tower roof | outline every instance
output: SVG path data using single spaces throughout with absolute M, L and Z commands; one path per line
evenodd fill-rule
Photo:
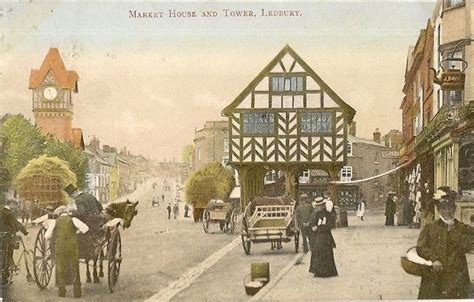
M 39 70 L 31 70 L 29 85 L 29 89 L 33 89 L 38 88 L 50 70 L 53 74 L 55 79 L 61 88 L 70 89 L 74 90 L 74 92 L 77 92 L 77 82 L 79 79 L 78 74 L 74 71 L 66 70 L 64 63 L 57 48 L 50 48 Z

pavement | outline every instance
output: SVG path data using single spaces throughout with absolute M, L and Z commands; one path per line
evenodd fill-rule
M 420 230 L 402 226 L 384 227 L 384 217 L 382 211 L 366 212 L 365 220 L 361 221 L 355 217 L 355 213 L 349 213 L 349 228 L 337 228 L 332 231 L 337 246 L 334 252 L 335 260 L 339 276 L 330 278 L 316 278 L 308 272 L 311 254 L 302 254 L 289 268 L 284 275 L 276 277 L 255 296 L 253 300 L 283 301 L 288 300 L 298 301 L 323 300 L 380 300 L 412 300 L 417 299 L 418 291 L 421 278 L 404 272 L 400 263 L 400 258 L 410 247 L 415 246 Z M 470 268 L 471 282 L 474 282 L 474 254 L 468 254 L 468 264 Z M 474 298 L 474 292 L 470 295 Z

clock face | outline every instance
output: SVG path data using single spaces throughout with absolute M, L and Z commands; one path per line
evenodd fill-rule
M 56 99 L 56 98 L 58 94 L 57 89 L 53 87 L 46 87 L 43 91 L 43 93 L 44 97 L 48 100 L 52 100 Z

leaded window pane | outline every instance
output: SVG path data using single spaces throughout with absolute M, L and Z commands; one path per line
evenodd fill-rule
M 332 128 L 332 116 L 330 112 L 307 112 L 301 114 L 301 122 L 300 126 L 301 128 L 301 132 L 306 133 L 318 133 L 331 132 Z
M 244 133 L 249 134 L 268 134 L 274 132 L 274 119 L 273 114 L 265 113 L 244 113 Z
M 284 77 L 278 77 L 279 82 L 279 86 L 277 90 L 278 91 L 283 91 L 284 87 Z

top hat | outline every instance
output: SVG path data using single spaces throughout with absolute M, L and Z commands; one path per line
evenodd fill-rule
M 68 186 L 64 188 L 64 190 L 70 197 L 77 189 L 73 184 L 69 184 Z

